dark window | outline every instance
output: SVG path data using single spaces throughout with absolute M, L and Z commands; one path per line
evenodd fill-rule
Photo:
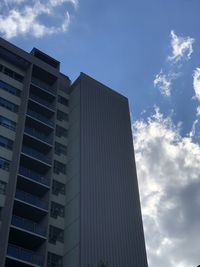
M 54 202 L 51 202 L 51 217 L 56 218 L 59 216 L 62 217 L 64 217 L 64 206 Z
M 20 96 L 21 92 L 20 90 L 4 82 L 0 80 L 0 88 L 14 95 L 19 96 Z
M 11 162 L 1 157 L 0 158 L 0 169 L 2 169 L 6 171 L 9 171 L 10 163 Z
M 58 174 L 62 173 L 60 174 L 66 174 L 66 165 L 64 165 L 64 164 L 59 162 L 55 160 L 54 161 L 54 173 Z
M 6 191 L 6 182 L 0 181 L 0 194 L 3 194 L 4 195 Z
M 13 141 L 12 141 L 9 139 L 2 136 L 0 136 L 0 146 L 11 150 L 13 147 Z
M 18 113 L 18 106 L 11 102 L 7 100 L 5 100 L 5 99 L 0 97 L 0 106 L 1 106 L 7 109 L 16 113 L 17 111 Z
M 55 142 L 55 154 L 60 155 L 67 155 L 67 147 L 57 142 Z
M 68 106 L 68 99 L 65 98 L 59 95 L 58 96 L 58 102 L 66 106 Z
M 2 65 L 0 65 L 0 72 L 2 72 L 6 75 L 20 82 L 23 82 L 24 77 L 21 75 L 17 73 L 9 68 L 6 67 Z
M 11 130 L 15 131 L 16 127 L 16 123 L 2 116 L 0 116 L 0 125 L 1 125 Z
M 60 126 L 56 125 L 56 136 L 59 137 L 67 137 L 67 130 L 64 128 Z
M 62 121 L 68 121 L 68 114 L 63 112 L 59 110 L 57 110 L 57 120 Z
M 58 255 L 48 252 L 47 267 L 62 267 L 63 265 L 62 261 L 62 257 Z
M 64 242 L 64 231 L 62 229 L 55 227 L 51 225 L 49 227 L 49 242 L 55 244 L 56 244 L 57 240 L 58 241 L 62 243 Z
M 52 190 L 52 194 L 56 195 L 61 194 L 65 195 L 65 184 L 62 183 L 55 180 L 53 180 Z

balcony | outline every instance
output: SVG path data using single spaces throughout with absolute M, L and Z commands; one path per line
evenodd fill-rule
M 44 265 L 44 257 L 33 252 L 33 251 L 25 249 L 21 247 L 15 245 L 9 244 L 8 243 L 7 256 L 8 257 L 9 257 L 17 259 L 24 262 L 30 263 L 30 266 L 36 266 L 43 267 Z M 14 267 L 14 264 L 13 265 Z
M 23 153 L 34 158 L 34 159 L 39 160 L 49 165 L 51 165 L 52 160 L 51 159 L 50 157 L 44 154 L 39 151 L 25 145 L 23 145 L 22 148 L 22 153 Z
M 38 96 L 31 94 L 30 95 L 30 99 L 48 108 L 49 109 L 51 109 L 51 111 L 55 111 L 55 104 L 52 103 Z
M 19 170 L 19 174 L 23 176 L 28 178 L 37 182 L 45 185 L 48 186 L 50 185 L 50 179 L 49 179 L 38 173 L 34 171 L 33 171 L 30 169 L 20 166 Z
M 42 200 L 38 197 L 23 191 L 17 189 L 16 191 L 15 198 L 22 201 L 41 209 L 48 211 L 48 203 Z
M 33 128 L 26 126 L 25 127 L 24 132 L 44 142 L 50 144 L 48 145 L 52 145 L 53 143 L 53 139 L 52 135 L 50 136 L 45 135 L 44 133 L 40 132 Z
M 50 119 L 40 114 L 39 113 L 29 109 L 27 111 L 27 115 L 28 115 L 38 120 L 43 123 L 44 123 L 49 126 L 52 127 L 54 126 L 54 121 L 53 121 Z
M 51 94 L 55 95 L 55 90 L 49 85 L 34 77 L 32 77 L 31 83 L 41 89 L 51 93 Z
M 34 222 L 23 218 L 18 216 L 13 215 L 12 218 L 11 224 L 16 227 L 21 228 L 30 232 L 40 235 L 44 237 L 46 237 L 46 228 L 45 228 Z

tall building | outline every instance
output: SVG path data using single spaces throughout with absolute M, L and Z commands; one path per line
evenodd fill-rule
M 59 71 L 60 63 L 56 60 L 35 48 L 29 53 L 0 38 L 0 215 L 0 266 L 15 267 L 93 267 L 101 266 L 116 267 L 147 267 L 147 263 L 136 173 L 128 104 L 127 98 L 121 95 L 82 73 L 72 85 L 70 79 Z

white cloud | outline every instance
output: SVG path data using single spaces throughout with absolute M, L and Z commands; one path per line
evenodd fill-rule
M 154 83 L 154 87 L 158 87 L 159 88 L 162 95 L 165 96 L 170 96 L 171 92 L 171 77 L 168 76 L 162 72 L 162 69 L 159 74 L 157 74 L 153 82 Z
M 177 62 L 183 59 L 185 60 L 189 60 L 193 52 L 193 48 L 192 46 L 194 42 L 194 39 L 190 37 L 184 37 L 176 35 L 174 31 L 172 29 L 171 34 L 171 41 L 172 55 L 167 58 L 170 59 L 168 60 Z
M 195 267 L 200 263 L 199 244 L 199 238 L 196 233 L 200 232 L 200 155 L 200 146 L 192 141 L 191 136 L 181 137 L 179 127 L 174 125 L 170 118 L 164 118 L 157 108 L 155 114 L 149 117 L 147 121 L 140 120 L 135 123 L 133 129 L 135 153 L 139 184 L 145 233 L 148 257 L 149 261 L 149 267 L 161 266 L 164 267 Z
M 200 116 L 200 106 L 198 106 L 196 110 L 196 116 Z
M 200 68 L 196 68 L 193 74 L 193 87 L 195 92 L 195 96 L 200 102 Z
M 61 32 L 67 32 L 70 22 L 70 13 L 66 10 L 67 6 L 63 6 L 63 10 L 66 12 L 59 13 L 62 11 L 55 9 L 61 6 L 68 2 L 72 4 L 76 9 L 78 6 L 78 0 L 53 0 L 43 1 L 37 0 L 33 1 L 21 0 L 7 0 L 5 2 L 8 8 L 0 17 L 0 32 L 5 38 L 9 39 L 15 37 L 19 35 L 31 35 L 35 37 L 41 37 L 45 35 L 49 35 Z M 50 17 L 52 20 L 52 25 L 49 25 L 49 23 L 42 22 L 43 15 Z M 23 2 L 23 6 L 21 5 Z

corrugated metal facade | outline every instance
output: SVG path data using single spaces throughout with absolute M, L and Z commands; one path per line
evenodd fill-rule
M 80 142 L 80 218 L 80 267 L 95 266 L 101 261 L 107 262 L 109 267 L 147 267 L 146 255 L 138 189 L 133 147 L 128 102 L 126 98 L 116 93 L 99 83 L 83 74 L 81 74 L 80 81 Z

